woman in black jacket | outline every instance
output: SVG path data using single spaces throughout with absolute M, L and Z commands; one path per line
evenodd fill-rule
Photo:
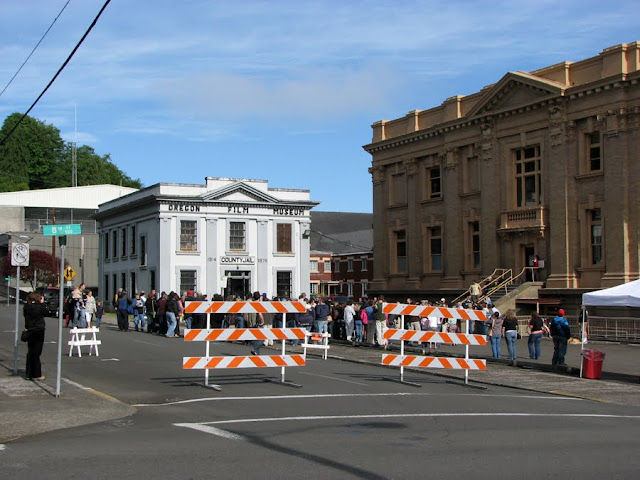
M 28 331 L 28 351 L 26 359 L 26 378 L 41 381 L 45 379 L 41 371 L 41 367 L 40 356 L 42 352 L 44 342 L 45 326 L 45 318 L 47 311 L 44 301 L 44 297 L 38 293 L 32 291 L 27 298 L 27 303 L 24 308 L 25 327 Z

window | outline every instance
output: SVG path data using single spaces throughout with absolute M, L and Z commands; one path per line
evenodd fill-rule
M 601 211 L 600 207 L 590 211 L 590 233 L 591 255 L 591 263 L 594 265 L 598 265 L 602 263 L 603 259 L 603 247 Z
M 183 292 L 190 290 L 194 292 L 197 290 L 197 279 L 196 270 L 180 270 L 180 287 L 178 293 L 180 294 Z
M 150 276 L 150 288 L 151 290 L 155 290 L 156 288 L 156 273 L 153 269 L 149 272 Z
M 347 285 L 347 296 L 352 297 L 353 295 L 354 287 L 354 283 L 352 282 L 348 282 Z
M 319 284 L 316 282 L 312 283 L 310 283 L 310 294 L 313 295 L 317 295 L 319 291 Z
M 541 165 L 540 150 L 539 146 L 532 146 L 515 150 L 515 163 L 516 173 L 515 177 L 516 183 L 516 203 L 518 207 L 525 207 L 542 205 L 542 189 L 541 176 L 542 172 Z
M 601 155 L 601 136 L 599 130 L 591 133 L 587 134 L 587 145 L 588 153 L 587 151 L 588 163 L 589 171 L 593 172 L 602 170 Z
M 112 282 L 114 294 L 114 299 L 116 294 L 118 289 L 117 286 L 117 276 L 118 275 L 114 274 L 112 276 Z
M 115 230 L 112 233 L 112 257 L 115 258 L 117 257 L 117 246 L 118 236 L 118 232 L 119 231 Z
M 130 254 L 135 256 L 136 252 L 136 246 L 137 248 L 136 241 L 136 227 L 134 224 L 131 228 L 130 233 L 131 237 L 130 244 Z
M 442 228 L 438 226 L 429 228 L 429 243 L 430 265 L 430 271 L 442 271 Z
M 180 220 L 180 251 L 187 252 L 193 252 L 197 251 L 197 221 Z
M 336 272 L 340 272 L 340 262 L 339 260 L 335 260 L 334 262 L 333 271 Z
M 127 287 L 127 278 L 126 273 L 121 273 L 121 288 L 123 288 L 125 290 L 129 291 L 129 289 Z
M 368 283 L 363 281 L 361 284 L 361 296 L 364 297 L 367 293 L 368 287 Z
M 104 259 L 108 259 L 109 257 L 109 233 L 105 233 L 103 237 L 104 239 Z
M 276 293 L 279 298 L 291 299 L 291 285 L 292 275 L 290 271 L 278 271 L 276 275 Z
M 277 253 L 292 253 L 292 224 L 288 223 L 278 223 L 277 226 Z
M 229 249 L 232 251 L 238 251 L 242 252 L 246 251 L 246 224 L 243 222 L 230 222 L 229 227 Z
M 361 259 L 361 271 L 367 271 L 368 269 L 368 262 L 366 258 L 362 258 L 364 259 Z
M 130 276 L 131 284 L 131 295 L 133 295 L 136 291 L 137 293 L 136 273 L 135 272 L 131 272 Z
M 348 259 L 347 262 L 347 271 L 352 272 L 353 270 L 353 261 L 352 259 Z
M 123 227 L 121 234 L 121 255 L 126 257 L 127 253 L 127 229 Z
M 428 169 L 427 171 L 428 177 L 428 198 L 433 199 L 442 197 L 441 172 L 440 166 L 436 166 Z
M 331 272 L 331 261 L 329 260 L 325 260 L 324 263 L 324 272 Z
M 471 240 L 472 262 L 472 268 L 477 269 L 481 268 L 480 253 L 480 231 L 479 222 L 470 222 Z
M 403 230 L 399 231 L 395 231 L 394 235 L 396 250 L 395 261 L 396 265 L 396 273 L 402 273 L 407 272 L 407 252 L 406 235 L 406 231 Z
M 318 260 L 310 260 L 310 271 L 313 272 L 318 272 Z
M 406 177 L 404 173 L 400 174 L 392 175 L 392 183 L 391 181 L 392 194 L 391 196 L 393 204 L 404 204 L 407 202 L 406 193 Z
M 103 306 L 106 306 L 109 298 L 111 298 L 109 294 L 109 275 L 104 275 L 104 293 L 103 298 L 106 300 L 103 302 Z
M 142 266 L 146 266 L 147 264 L 146 240 L 146 236 L 141 236 L 140 239 L 140 265 Z

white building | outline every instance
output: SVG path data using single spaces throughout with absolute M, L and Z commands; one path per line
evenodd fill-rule
M 255 291 L 288 298 L 307 291 L 309 286 L 310 210 L 319 203 L 311 201 L 309 190 L 269 188 L 266 180 L 215 178 L 208 177 L 204 185 L 160 183 L 101 205 L 96 216 L 100 236 L 99 287 L 105 298 L 112 298 L 119 287 L 130 291 L 200 291 L 210 296 L 214 294 L 246 296 Z

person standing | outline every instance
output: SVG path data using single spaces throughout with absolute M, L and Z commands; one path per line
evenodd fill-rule
M 477 280 L 474 280 L 471 286 L 470 287 L 470 293 L 471 299 L 473 303 L 477 303 L 482 293 L 482 289 L 480 285 Z
M 123 289 L 118 293 L 117 302 L 117 317 L 118 327 L 120 331 L 129 331 L 129 322 L 128 311 L 131 301 L 125 289 Z
M 568 341 L 571 335 L 570 327 L 567 321 L 564 317 L 565 313 L 563 309 L 559 309 L 556 317 L 551 321 L 550 330 L 554 345 L 554 351 L 552 359 L 552 365 L 566 366 L 565 359 Z
M 493 358 L 501 359 L 501 345 L 502 331 L 503 319 L 498 312 L 492 312 L 489 323 L 490 325 L 491 340 L 492 352 Z
M 178 303 L 179 298 L 176 292 L 170 292 L 166 302 L 166 310 L 165 314 L 167 326 L 167 331 L 164 337 L 171 338 L 175 338 L 179 336 L 176 332 L 176 326 L 177 318 L 179 311 Z
M 144 319 L 145 311 L 145 302 L 139 293 L 135 293 L 133 302 L 134 318 L 134 328 L 136 332 L 140 331 L 144 331 L 145 323 L 145 317 Z
M 104 313 L 104 308 L 101 301 L 97 301 L 96 304 L 96 310 L 95 314 L 96 318 L 96 324 L 97 328 L 100 328 L 102 317 Z
M 87 295 L 85 301 L 85 310 L 87 326 L 90 327 L 91 325 L 91 321 L 95 319 L 96 315 L 96 311 L 97 307 L 95 297 L 93 297 L 91 290 L 87 290 Z
M 534 312 L 531 316 L 529 323 L 529 335 L 528 339 L 529 357 L 531 359 L 537 360 L 540 356 L 540 345 L 543 333 L 544 324 L 542 318 L 538 314 Z
M 351 343 L 354 330 L 354 319 L 356 314 L 353 305 L 353 301 L 349 300 L 346 305 L 344 309 L 343 314 L 346 330 L 346 340 Z
M 145 303 L 145 307 L 147 318 L 147 333 L 155 333 L 158 329 L 158 325 L 156 321 L 156 290 L 152 289 Z
M 517 319 L 511 310 L 508 310 L 505 315 L 503 321 L 503 325 L 502 330 L 506 340 L 507 345 L 510 364 L 511 365 L 515 366 L 517 362 L 516 358 L 517 354 L 516 349 L 517 332 L 517 328 L 518 324 Z
M 162 290 L 160 297 L 156 302 L 157 322 L 158 322 L 157 333 L 164 336 L 167 332 L 166 307 L 166 305 L 168 298 L 167 294 Z
M 330 309 L 322 297 L 318 297 L 318 302 L 315 308 L 316 317 L 317 333 L 324 334 L 328 333 L 328 325 L 327 318 L 330 313 Z M 322 340 L 319 342 L 322 343 Z
M 45 332 L 45 318 L 47 314 L 47 309 L 44 303 L 44 296 L 32 291 L 27 298 L 27 303 L 24 308 L 23 312 L 25 321 L 25 329 L 28 330 L 28 350 L 26 358 L 26 370 L 25 374 L 27 379 L 41 381 L 45 379 L 41 371 L 41 363 L 40 358 L 43 348 Z
M 375 321 L 376 335 L 378 346 L 387 349 L 387 343 L 384 337 L 384 328 L 386 325 L 386 316 L 383 310 L 384 297 L 385 296 L 381 295 L 378 300 L 375 306 Z

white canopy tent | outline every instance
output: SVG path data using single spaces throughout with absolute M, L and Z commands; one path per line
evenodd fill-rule
M 605 306 L 628 307 L 640 307 L 640 279 L 613 287 L 583 294 L 582 301 L 583 319 L 585 307 L 590 306 Z M 585 327 L 585 322 L 582 323 L 581 344 L 581 351 L 584 351 Z M 582 377 L 582 363 L 581 361 L 580 377 Z
M 640 307 L 640 279 L 620 285 L 597 291 L 586 293 L 582 295 L 582 302 L 583 306 L 609 306 L 632 307 Z

